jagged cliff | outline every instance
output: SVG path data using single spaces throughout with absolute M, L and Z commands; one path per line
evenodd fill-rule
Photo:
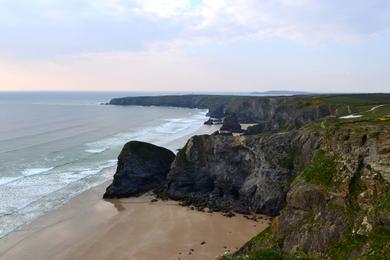
M 240 123 L 255 123 L 260 124 L 259 127 L 250 129 L 250 134 L 268 131 L 287 129 L 294 129 L 328 115 L 333 115 L 336 111 L 336 105 L 319 101 L 318 97 L 270 97 L 248 96 L 188 95 L 183 95 L 179 96 L 153 96 L 129 97 L 112 99 L 109 104 L 114 105 L 130 105 L 153 106 L 166 106 L 208 109 L 209 111 L 208 116 L 215 118 L 222 118 L 227 114 L 234 113 Z
M 293 131 L 286 133 L 257 135 L 249 136 L 231 136 L 211 135 L 195 136 L 188 141 L 186 145 L 178 154 L 167 177 L 166 193 L 170 197 L 200 207 L 207 207 L 212 210 L 225 211 L 234 211 L 247 213 L 254 212 L 276 215 L 285 204 L 285 197 L 288 190 L 290 181 L 296 176 L 301 163 L 304 164 L 311 159 L 311 155 L 319 146 L 320 138 L 315 132 L 301 131 Z
M 163 96 L 148 96 L 116 98 L 111 100 L 108 104 L 115 105 L 165 106 L 209 109 L 208 115 L 213 118 L 222 118 L 229 114 L 234 113 L 240 123 L 258 124 L 247 129 L 246 134 L 256 134 L 265 132 L 297 129 L 300 127 L 316 121 L 327 116 L 340 116 L 361 111 L 365 107 L 369 108 L 378 105 L 390 103 L 390 94 L 352 94 L 350 95 L 317 95 L 295 96 L 285 97 L 281 96 L 277 97 L 209 95 L 185 95 Z
M 241 136 L 207 135 L 192 137 L 177 155 L 165 179 L 155 190 L 161 191 L 159 195 L 182 201 L 186 204 L 218 211 L 256 212 L 276 216 L 271 227 L 250 241 L 236 253 L 225 259 L 293 259 L 297 258 L 342 259 L 386 259 L 390 252 L 390 94 L 372 95 L 349 95 L 341 96 L 293 98 L 279 97 L 271 98 L 219 96 L 149 97 L 128 98 L 111 101 L 116 104 L 129 105 L 167 105 L 185 107 L 209 108 L 211 116 L 220 117 L 233 112 L 240 122 L 255 122 L 260 123 Z
M 233 256 L 225 259 L 239 259 L 244 256 L 248 259 L 259 259 L 263 256 L 271 255 L 289 259 L 299 256 L 338 259 L 386 259 L 390 254 L 390 125 L 379 123 L 363 123 L 359 122 L 334 126 L 321 130 L 322 139 L 320 147 L 309 164 L 303 168 L 293 182 L 287 195 L 287 204 L 278 217 L 274 219 L 272 227 L 249 242 Z

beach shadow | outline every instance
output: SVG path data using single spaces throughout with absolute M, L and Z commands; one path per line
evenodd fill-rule
M 124 211 L 126 209 L 122 204 L 122 202 L 118 199 L 104 199 L 105 201 L 110 203 L 114 205 L 114 206 L 117 210 L 119 212 Z

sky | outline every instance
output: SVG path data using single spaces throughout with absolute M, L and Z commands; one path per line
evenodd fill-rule
M 294 90 L 318 92 L 390 92 L 390 0 L 132 0 L 0 0 L 0 91 L 31 91 L 35 90 L 64 91 L 240 91 Z

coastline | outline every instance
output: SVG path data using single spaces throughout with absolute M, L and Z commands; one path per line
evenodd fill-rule
M 238 215 L 232 218 L 227 218 L 218 213 L 205 213 L 194 211 L 186 207 L 179 206 L 177 202 L 171 201 L 150 203 L 152 197 L 148 196 L 127 199 L 104 201 L 102 196 L 109 181 L 82 193 L 71 199 L 63 205 L 39 217 L 28 224 L 2 238 L 0 245 L 0 259 L 93 259 L 97 257 L 105 259 L 112 258 L 139 259 L 164 259 L 186 257 L 185 259 L 195 259 L 214 258 L 225 253 L 233 252 L 251 238 L 269 225 L 269 219 L 265 217 L 257 223 Z M 189 138 L 194 135 L 209 134 L 217 130 L 220 126 L 209 126 L 203 125 L 196 132 L 179 138 L 164 146 L 175 151 L 184 145 Z M 206 244 L 201 245 L 204 240 Z
M 180 259 L 213 259 L 217 256 L 234 251 L 269 225 L 269 218 L 265 217 L 257 222 L 247 219 L 240 215 L 230 218 L 225 217 L 218 213 L 207 213 L 195 211 L 187 207 L 179 206 L 178 202 L 170 201 L 151 202 L 152 196 L 147 195 L 135 198 L 105 201 L 101 197 L 108 182 L 85 192 L 71 200 L 61 207 L 41 217 L 30 224 L 4 238 L 0 244 L 0 259 Z

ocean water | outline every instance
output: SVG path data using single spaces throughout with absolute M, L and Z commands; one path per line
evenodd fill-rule
M 117 156 L 124 144 L 131 140 L 141 140 L 164 146 L 176 139 L 191 134 L 198 130 L 206 119 L 206 111 L 196 109 L 153 107 L 140 107 L 136 106 L 126 107 L 101 105 L 101 103 L 108 102 L 110 98 L 143 94 L 141 93 L 0 93 L 0 238 L 45 213 L 61 205 L 74 196 L 88 189 L 111 179 L 115 169 Z

